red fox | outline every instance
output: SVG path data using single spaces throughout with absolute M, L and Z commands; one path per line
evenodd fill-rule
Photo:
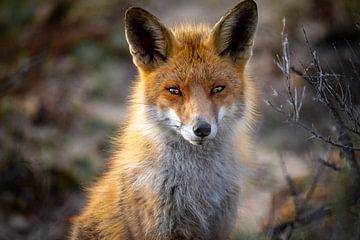
M 179 25 L 169 30 L 154 16 L 145 10 L 137 7 L 129 8 L 125 15 L 125 32 L 131 55 L 139 73 L 134 85 L 130 101 L 129 114 L 121 135 L 116 138 L 116 149 L 111 158 L 107 169 L 94 186 L 89 189 L 87 204 L 79 216 L 74 218 L 70 239 L 147 239 L 151 240 L 174 239 L 228 239 L 235 222 L 239 200 L 240 164 L 239 158 L 245 157 L 245 150 L 240 154 L 239 149 L 247 150 L 249 126 L 254 121 L 254 109 L 256 101 L 256 92 L 253 81 L 246 76 L 245 67 L 252 52 L 253 41 L 258 19 L 256 2 L 249 0 L 245 0 L 234 7 L 211 29 L 205 25 Z

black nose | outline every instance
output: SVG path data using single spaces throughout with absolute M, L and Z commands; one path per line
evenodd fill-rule
M 193 128 L 193 132 L 194 132 L 196 136 L 200 137 L 204 137 L 208 136 L 211 132 L 211 125 L 208 123 L 203 121 L 199 121 Z

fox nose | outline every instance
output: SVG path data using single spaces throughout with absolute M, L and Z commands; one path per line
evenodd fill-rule
M 208 123 L 204 121 L 200 121 L 196 123 L 197 124 L 193 127 L 193 131 L 197 137 L 203 137 L 201 138 L 208 136 L 211 132 L 211 125 Z

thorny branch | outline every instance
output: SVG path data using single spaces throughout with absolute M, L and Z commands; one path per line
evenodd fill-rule
M 307 225 L 324 217 L 332 214 L 333 210 L 332 206 L 329 204 L 323 204 L 325 205 L 319 207 L 315 209 L 313 209 L 302 216 L 292 220 L 283 223 L 276 226 L 272 229 L 272 232 L 273 236 L 279 236 L 279 239 L 283 240 L 287 240 L 290 239 L 293 230 L 296 228 Z
M 334 103 L 329 97 L 328 91 L 326 91 L 326 86 L 329 84 L 323 73 L 319 58 L 316 53 L 316 51 L 313 51 L 309 42 L 305 29 L 303 28 L 304 37 L 309 50 L 311 53 L 313 58 L 313 62 L 318 72 L 318 77 L 319 75 L 318 81 L 308 81 L 311 85 L 317 92 L 319 96 L 320 101 L 328 108 L 332 115 L 335 120 L 337 132 L 339 137 L 338 138 L 339 144 L 338 142 L 337 147 L 341 147 L 345 155 L 345 158 L 349 163 L 353 170 L 354 169 L 357 175 L 356 178 L 358 179 L 360 176 L 360 168 L 357 162 L 355 157 L 354 150 L 359 150 L 354 148 L 349 134 L 346 129 L 344 121 L 341 115 L 336 108 Z M 333 101 L 338 102 L 336 97 Z M 357 125 L 358 123 L 353 124 Z
M 285 81 L 287 92 L 288 97 L 288 101 L 292 107 L 292 111 L 289 112 L 289 118 L 296 122 L 299 121 L 299 116 L 302 106 L 303 99 L 305 95 L 305 89 L 307 88 L 303 88 L 302 93 L 299 100 L 298 95 L 297 88 L 292 89 L 291 84 L 290 65 L 291 67 L 290 60 L 289 43 L 287 35 L 285 32 L 285 17 L 283 20 L 283 29 L 281 34 L 282 36 L 282 48 L 283 54 L 281 57 L 277 54 L 277 61 L 275 61 L 275 63 L 282 72 L 285 77 Z
M 330 162 L 322 158 L 320 158 L 318 159 L 320 163 L 329 168 L 335 171 L 339 171 L 343 169 L 342 168 L 333 163 Z
M 309 190 L 308 191 L 305 197 L 299 210 L 299 215 L 303 213 L 306 209 L 315 191 L 316 186 L 317 186 L 324 171 L 325 167 L 325 165 L 324 164 L 320 164 L 315 175 Z
M 280 160 L 282 171 L 285 177 L 290 190 L 291 196 L 293 200 L 295 208 L 296 214 L 296 215 L 300 214 L 300 209 L 298 201 L 298 194 L 299 194 L 295 186 L 295 184 L 293 180 L 288 173 L 285 163 L 282 157 L 280 157 Z
M 270 100 L 265 102 L 276 111 L 286 116 L 288 122 L 300 127 L 310 133 L 312 137 L 320 140 L 334 147 L 340 148 L 344 155 L 344 159 L 348 162 L 352 171 L 354 179 L 353 183 L 350 187 L 352 191 L 348 194 L 351 199 L 345 202 L 350 206 L 359 199 L 359 192 L 360 168 L 357 162 L 354 151 L 360 151 L 360 148 L 354 147 L 351 139 L 351 135 L 360 136 L 360 112 L 354 109 L 349 85 L 346 86 L 345 90 L 339 79 L 342 76 L 333 72 L 330 74 L 323 71 L 318 54 L 311 47 L 304 28 L 303 29 L 306 44 L 312 58 L 312 62 L 308 67 L 304 67 L 304 73 L 291 66 L 290 61 L 289 41 L 285 32 L 285 19 L 283 20 L 282 41 L 282 56 L 277 55 L 277 59 L 275 63 L 281 71 L 284 76 L 285 90 L 285 95 L 280 94 L 273 90 L 275 96 L 285 96 L 289 109 L 286 106 L 273 104 Z M 333 209 L 332 204 L 326 203 L 316 209 L 311 209 L 309 204 L 326 166 L 338 172 L 343 169 L 321 158 L 318 161 L 320 164 L 309 189 L 304 197 L 300 198 L 297 191 L 293 180 L 287 172 L 285 164 L 282 158 L 280 158 L 282 167 L 295 207 L 295 214 L 294 219 L 284 223 L 270 227 L 268 230 L 268 236 L 271 240 L 274 237 L 282 240 L 286 240 L 290 239 L 295 229 L 320 219 L 332 213 Z M 298 96 L 297 88 L 291 86 L 291 73 L 294 73 L 304 79 L 316 93 L 316 100 L 323 104 L 329 111 L 335 121 L 337 133 L 337 140 L 333 140 L 330 136 L 326 137 L 317 131 L 313 125 L 310 127 L 300 121 L 300 113 L 305 95 L 305 86 L 300 96 Z M 312 76 L 308 74 L 309 70 L 315 70 L 316 74 Z M 335 83 L 330 80 L 335 77 Z M 355 64 L 351 61 L 353 68 Z
M 335 101 L 338 105 L 338 111 L 344 112 L 348 117 L 354 126 L 350 127 L 344 124 L 344 127 L 349 131 L 355 134 L 360 136 L 360 115 L 354 108 L 348 107 L 353 105 L 351 101 L 351 95 L 349 85 L 344 92 L 344 90 L 340 83 L 339 74 L 324 74 L 325 77 L 335 77 L 336 81 L 336 85 L 337 89 L 341 92 L 341 95 L 337 92 L 335 88 L 328 83 L 328 81 L 323 82 L 327 92 L 329 92 Z M 312 79 L 318 78 L 318 76 L 308 76 L 304 74 L 299 70 L 292 66 L 290 70 L 298 76 L 302 78 L 310 84 L 314 84 Z M 346 103 L 350 100 L 350 104 Z M 326 104 L 330 104 L 329 102 Z
M 354 147 L 347 133 L 349 131 L 356 134 L 359 134 L 358 126 L 360 126 L 360 117 L 356 115 L 353 107 L 346 100 L 351 101 L 349 90 L 346 95 L 341 87 L 342 96 L 333 88 L 329 82 L 327 77 L 332 76 L 339 76 L 335 74 L 328 74 L 323 72 L 317 52 L 311 49 L 310 44 L 307 38 L 305 30 L 304 31 L 306 42 L 313 58 L 313 62 L 310 66 L 316 67 L 318 76 L 307 76 L 294 68 L 290 63 L 289 42 L 283 28 L 282 37 L 282 56 L 277 55 L 277 61 L 274 62 L 279 68 L 283 74 L 285 79 L 287 99 L 286 102 L 290 105 L 290 109 L 287 113 L 283 105 L 275 106 L 271 101 L 266 101 L 270 106 L 274 108 L 277 112 L 288 115 L 287 121 L 296 125 L 297 125 L 311 133 L 313 137 L 321 140 L 336 147 L 342 148 L 349 152 L 360 151 L 360 148 Z M 307 81 L 312 88 L 316 90 L 319 102 L 323 103 L 329 110 L 332 114 L 335 120 L 339 138 L 337 142 L 330 137 L 326 137 L 320 134 L 313 127 L 309 127 L 299 121 L 300 112 L 303 104 L 303 100 L 305 97 L 305 87 L 303 88 L 300 96 L 298 96 L 297 88 L 291 86 L 291 72 L 293 72 L 300 76 Z M 351 128 L 346 125 L 334 102 L 342 108 L 352 121 L 355 128 Z M 306 73 L 309 68 L 304 68 Z M 282 21 L 285 27 L 285 20 Z
M 280 157 L 280 161 L 282 169 L 283 174 L 285 177 L 290 191 L 291 197 L 295 207 L 295 216 L 293 220 L 279 225 L 271 228 L 268 231 L 268 237 L 279 236 L 281 240 L 286 240 L 290 239 L 295 228 L 306 223 L 305 219 L 310 221 L 314 220 L 323 215 L 322 211 L 323 207 L 319 208 L 318 210 L 320 214 L 314 214 L 314 210 L 308 212 L 309 203 L 311 199 L 320 180 L 322 174 L 326 165 L 324 164 L 320 164 L 315 175 L 311 185 L 305 197 L 301 198 L 296 188 L 293 180 L 287 171 L 285 163 L 282 157 Z M 273 214 L 273 211 L 270 213 Z
M 360 151 L 360 148 L 344 145 L 335 141 L 329 136 L 326 137 L 320 134 L 314 127 L 315 126 L 310 127 L 303 123 L 299 121 L 294 121 L 293 119 L 289 118 L 286 121 L 301 128 L 305 130 L 311 134 L 313 138 L 316 138 L 322 141 L 335 147 L 356 151 Z M 266 100 L 266 103 L 270 106 L 277 112 L 284 115 L 290 116 L 290 114 L 286 113 L 284 109 L 283 105 L 276 106 L 275 104 L 268 100 Z

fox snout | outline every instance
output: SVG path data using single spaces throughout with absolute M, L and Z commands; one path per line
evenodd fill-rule
M 181 133 L 183 137 L 191 143 L 195 145 L 201 145 L 206 141 L 215 138 L 217 134 L 217 123 L 209 123 L 208 121 L 201 119 L 199 119 L 195 121 L 195 122 L 192 126 L 191 131 L 187 132 L 188 130 L 186 126 L 184 126 L 183 130 Z
M 181 120 L 178 116 L 175 111 L 170 109 L 165 112 L 165 116 L 162 116 L 171 124 L 166 124 L 170 126 L 179 134 L 186 140 L 192 144 L 197 145 L 202 145 L 206 141 L 215 138 L 217 134 L 218 128 L 218 124 L 216 119 L 207 119 L 206 117 L 197 115 L 197 116 L 192 118 L 187 121 Z
M 210 122 L 202 118 L 198 118 L 191 124 L 183 124 L 180 128 L 180 133 L 184 139 L 195 145 L 202 145 L 205 141 L 216 138 L 217 133 L 217 128 L 218 130 L 217 123 L 215 122 Z
M 211 132 L 211 125 L 208 123 L 204 121 L 200 121 L 196 123 L 193 128 L 193 131 L 196 136 L 203 138 L 209 136 L 209 135 Z

